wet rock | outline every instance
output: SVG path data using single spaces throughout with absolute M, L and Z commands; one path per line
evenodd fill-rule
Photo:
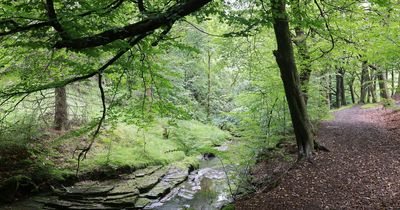
M 151 166 L 144 169 L 141 169 L 134 172 L 135 177 L 142 177 L 148 175 L 149 175 L 162 168 L 162 166 L 160 165 L 158 166 Z
M 195 193 L 196 193 L 195 191 L 191 191 L 186 189 L 182 189 L 180 190 L 179 191 L 178 196 L 182 197 L 189 200 L 193 199 Z
M 91 183 L 87 185 L 79 185 L 65 188 L 66 192 L 64 192 L 68 195 L 75 196 L 95 196 L 104 195 L 114 189 L 114 186 L 104 186 L 96 184 Z
M 160 182 L 165 175 L 167 171 L 167 169 L 166 168 L 162 168 L 151 174 L 152 175 L 142 177 L 135 179 L 135 183 L 137 184 L 137 189 L 138 189 L 140 193 L 145 193 L 151 190 L 156 184 Z
M 135 208 L 137 208 L 141 209 L 148 205 L 148 204 L 152 203 L 152 200 L 151 200 L 147 198 L 138 198 L 138 199 L 135 204 Z
M 108 206 L 121 207 L 134 206 L 137 200 L 138 200 L 138 196 L 136 195 L 131 195 L 116 199 L 112 198 L 107 198 L 103 203 Z
M 130 193 L 139 194 L 139 190 L 137 188 L 137 184 L 135 180 L 123 180 L 118 183 L 116 183 L 114 187 L 108 194 L 112 194 L 110 195 L 117 194 L 125 194 Z
M 163 180 L 171 185 L 171 187 L 174 187 L 180 184 L 185 181 L 188 177 L 188 171 L 180 168 L 175 167 L 171 167 L 166 175 L 163 179 Z
M 124 199 L 128 197 L 132 197 L 136 196 L 137 198 L 138 194 L 136 193 L 130 193 L 126 194 L 112 195 L 106 197 L 104 200 L 108 201 L 115 200 L 119 200 Z
M 45 204 L 48 207 L 56 209 L 89 209 L 93 210 L 112 209 L 117 209 L 112 207 L 107 207 L 101 204 L 94 204 L 96 203 L 91 204 L 87 204 L 79 202 L 74 201 L 60 200 L 59 201 L 58 197 L 50 196 L 52 197 L 48 197 L 36 198 L 36 200 L 37 202 Z
M 171 184 L 167 182 L 163 181 L 161 181 L 153 188 L 147 193 L 146 193 L 140 196 L 142 197 L 146 197 L 147 198 L 154 199 L 165 196 L 165 195 L 169 193 L 171 189 Z

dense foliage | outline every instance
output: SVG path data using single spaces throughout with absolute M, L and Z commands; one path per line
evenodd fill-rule
M 298 72 L 292 70 L 295 86 L 300 88 L 306 112 L 304 122 L 314 134 L 319 121 L 329 118 L 329 108 L 350 104 L 382 101 L 390 106 L 392 96 L 399 92 L 400 84 L 399 60 L 400 54 L 400 3 L 391 1 L 319 1 L 244 0 L 228 1 L 194 0 L 174 1 L 159 0 L 143 1 L 116 0 L 112 1 L 92 0 L 88 1 L 18 0 L 0 2 L 0 146 L 5 154 L 13 147 L 29 152 L 28 160 L 49 164 L 54 169 L 56 164 L 63 161 L 69 164 L 59 165 L 59 169 L 74 168 L 88 155 L 88 160 L 81 165 L 87 170 L 106 165 L 118 167 L 129 165 L 134 168 L 174 162 L 194 163 L 196 155 L 211 151 L 233 138 L 245 151 L 240 154 L 248 158 L 230 160 L 248 162 L 264 147 L 274 147 L 278 140 L 298 138 L 296 118 L 292 108 L 301 104 L 291 105 L 290 90 L 282 81 L 285 75 L 277 51 L 273 52 L 280 37 L 273 37 L 279 28 L 278 21 L 288 22 L 290 41 Z M 279 3 L 287 10 L 277 11 Z M 59 158 L 60 154 L 69 154 L 68 158 Z

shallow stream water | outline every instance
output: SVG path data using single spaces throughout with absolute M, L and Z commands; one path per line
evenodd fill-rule
M 225 204 L 229 203 L 231 200 L 231 195 L 226 175 L 229 169 L 223 167 L 220 160 L 217 158 L 213 158 L 209 160 L 202 160 L 199 169 L 190 173 L 188 180 L 176 187 L 166 196 L 159 201 L 147 206 L 147 209 L 168 210 L 188 209 L 205 210 L 211 210 L 220 209 Z

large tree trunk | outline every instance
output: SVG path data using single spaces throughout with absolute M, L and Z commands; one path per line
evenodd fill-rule
M 366 100 L 368 89 L 368 85 L 367 83 L 369 79 L 368 72 L 368 68 L 367 61 L 362 61 L 362 65 L 361 82 L 361 90 L 359 103 L 363 104 L 367 101 Z
M 65 87 L 55 88 L 55 105 L 54 124 L 54 129 L 57 130 L 67 130 L 68 128 L 68 106 L 67 101 L 66 88 Z
M 314 143 L 312 138 L 311 127 L 306 108 L 303 98 L 301 94 L 299 78 L 295 62 L 291 37 L 290 34 L 287 14 L 285 7 L 285 0 L 271 0 L 272 11 L 274 19 L 274 30 L 278 49 L 274 53 L 278 66 L 279 66 L 287 100 L 292 120 L 293 127 L 297 142 L 299 159 L 305 158 L 309 159 L 312 155 L 312 150 L 314 146 Z

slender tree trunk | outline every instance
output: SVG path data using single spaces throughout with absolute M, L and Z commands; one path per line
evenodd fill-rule
M 55 105 L 54 124 L 54 129 L 57 130 L 67 130 L 68 128 L 68 106 L 67 101 L 66 88 L 65 87 L 55 88 Z
M 362 65 L 361 82 L 361 90 L 359 103 L 364 104 L 365 104 L 368 90 L 367 82 L 368 80 L 368 68 L 367 61 L 362 61 Z
M 330 92 L 329 77 L 325 76 L 323 76 L 321 80 L 321 87 L 323 87 L 321 95 L 326 99 L 324 101 L 328 108 L 328 109 L 332 108 L 330 106 L 330 97 L 329 99 Z
M 311 66 L 309 61 L 310 57 L 309 55 L 308 48 L 306 40 L 306 36 L 304 32 L 300 27 L 296 27 L 295 30 L 296 35 L 294 43 L 296 44 L 301 59 L 300 68 L 300 81 L 301 89 L 302 91 L 305 104 L 307 105 L 308 99 L 308 95 L 309 83 L 312 70 L 311 71 Z
M 327 95 L 329 103 L 329 107 L 331 107 L 332 101 L 332 86 L 331 84 L 332 78 L 330 74 L 328 77 L 328 92 L 327 94 L 329 95 Z
M 371 69 L 370 74 L 370 83 L 369 88 L 370 94 L 372 98 L 372 103 L 376 103 L 377 102 L 376 89 L 376 78 L 374 69 Z
M 355 78 L 353 76 L 351 80 L 350 79 L 349 87 L 351 98 L 353 104 L 355 104 L 355 100 L 354 87 L 354 82 Z
M 209 49 L 208 54 L 208 63 L 207 80 L 207 91 L 208 89 L 207 96 L 207 117 L 208 121 L 210 119 L 211 107 L 211 101 L 210 97 L 211 93 L 211 53 Z
M 286 3 L 285 0 L 272 0 L 271 4 L 274 21 L 274 30 L 278 49 L 274 51 L 274 54 L 281 73 L 281 77 L 283 82 L 286 96 L 292 120 L 293 127 L 297 142 L 299 159 L 305 158 L 309 159 L 312 155 L 312 150 L 314 146 L 314 143 L 312 138 L 311 127 L 306 108 L 300 89 L 300 83 L 295 61 L 292 43 L 290 36 L 290 33 L 288 19 L 285 7 Z
M 396 90 L 396 93 L 394 94 L 400 94 L 400 70 L 398 73 L 398 82 Z
M 392 67 L 391 74 L 391 95 L 392 97 L 395 93 L 395 77 L 394 70 Z
M 342 106 L 342 91 L 341 87 L 343 86 L 341 84 L 342 80 L 342 76 L 341 78 L 339 71 L 336 75 L 336 107 L 339 108 Z
M 378 69 L 377 67 L 373 65 L 369 65 L 371 69 L 373 69 L 376 73 L 377 77 L 376 78 L 378 79 L 378 83 L 380 91 L 380 97 L 388 100 L 389 96 L 387 89 L 386 80 L 385 75 L 383 71 L 379 70 Z
M 342 68 L 340 68 L 339 71 L 340 76 L 341 78 L 340 77 L 341 83 L 340 81 L 341 88 L 340 86 L 341 92 L 340 96 L 341 98 L 341 102 L 343 106 L 347 105 L 347 103 L 345 93 L 345 87 L 344 82 L 345 70 Z
M 336 75 L 336 101 L 337 107 L 342 107 L 340 106 L 345 105 L 347 104 L 345 94 L 344 78 L 344 74 L 345 72 L 343 68 L 341 67 L 340 66 Z

